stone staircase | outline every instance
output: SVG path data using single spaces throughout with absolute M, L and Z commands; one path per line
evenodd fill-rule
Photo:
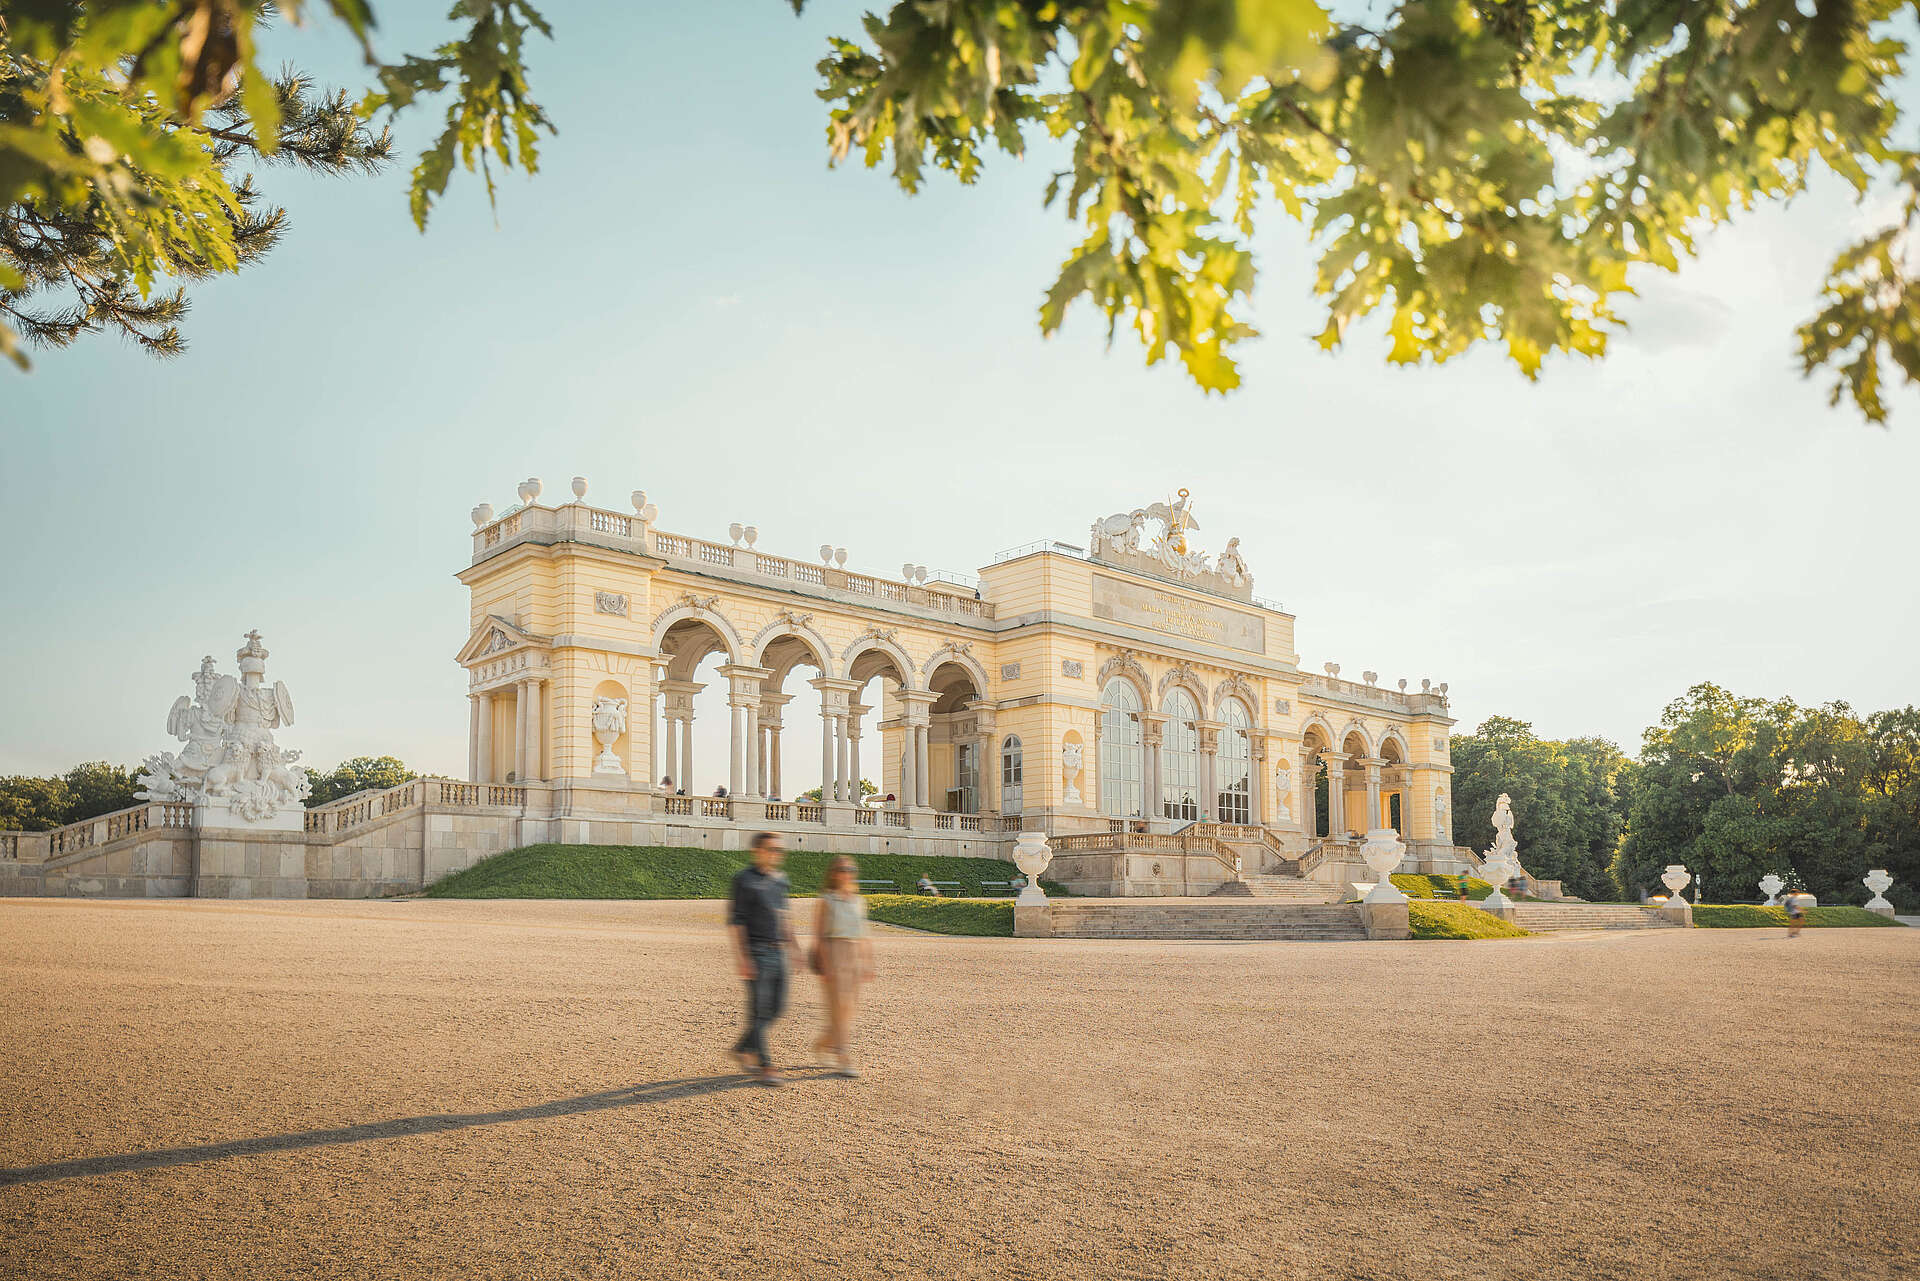
M 1051 901 L 1052 936 L 1070 938 L 1307 941 L 1363 941 L 1367 936 L 1357 909 L 1345 904 L 1261 902 L 1242 899 L 1237 902 L 1136 900 L 1087 902 L 1056 898 Z
M 1529 931 L 1610 930 L 1656 928 L 1684 928 L 1664 917 L 1656 910 L 1628 904 L 1553 903 L 1520 902 L 1514 905 L 1514 923 Z
M 1337 901 L 1341 897 L 1336 886 L 1292 875 L 1247 873 L 1242 880 L 1226 882 L 1212 892 L 1211 897 L 1249 898 L 1290 903 L 1319 905 Z

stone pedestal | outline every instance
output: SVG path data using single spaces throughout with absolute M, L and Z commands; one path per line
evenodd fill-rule
M 1884 907 L 1879 907 L 1869 903 L 1865 910 L 1879 914 L 1891 919 L 1895 918 L 1897 910 L 1890 902 Z
M 1516 922 L 1516 905 L 1504 896 L 1497 893 L 1476 904 L 1479 909 L 1510 923 Z
M 1403 898 L 1397 902 L 1372 901 L 1359 903 L 1356 908 L 1359 913 L 1369 940 L 1405 940 L 1411 938 L 1409 903 Z
M 1676 924 L 1689 927 L 1693 925 L 1691 905 L 1684 899 L 1676 897 L 1663 906 L 1657 909 L 1664 918 Z
M 302 806 L 282 806 L 263 819 L 248 819 L 235 812 L 229 802 L 218 799 L 195 804 L 193 814 L 193 824 L 195 828 L 250 831 L 303 831 L 306 811 Z
M 1045 902 L 1035 905 L 1016 903 L 1014 910 L 1014 936 L 1024 938 L 1046 938 L 1052 936 L 1052 911 L 1050 903 Z

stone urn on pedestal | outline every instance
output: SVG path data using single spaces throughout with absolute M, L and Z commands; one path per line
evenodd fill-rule
M 591 724 L 594 737 L 602 749 L 595 761 L 594 771 L 595 775 L 617 775 L 625 778 L 627 772 L 624 764 L 612 750 L 614 742 L 627 731 L 627 713 L 628 703 L 626 699 L 602 697 L 595 700 L 591 713 Z
M 1368 832 L 1359 852 L 1376 878 L 1374 885 L 1367 892 L 1363 901 L 1370 903 L 1406 903 L 1408 898 L 1391 883 L 1390 876 L 1398 868 L 1406 849 L 1395 829 L 1379 828 Z
M 1692 878 L 1685 865 L 1673 864 L 1667 865 L 1661 876 L 1662 883 L 1667 887 L 1669 904 L 1681 898 L 1681 892 Z
M 1776 874 L 1770 872 L 1761 878 L 1758 883 L 1758 887 L 1766 896 L 1765 906 L 1773 906 L 1778 904 L 1780 892 L 1784 887 L 1784 881 Z
M 1895 915 L 1894 905 L 1885 897 L 1886 891 L 1893 885 L 1894 879 L 1885 869 L 1876 869 L 1870 871 L 1863 879 L 1863 883 L 1875 896 L 1865 905 L 1866 910 L 1890 917 Z
M 1051 863 L 1052 852 L 1043 832 L 1020 833 L 1014 851 L 1014 861 L 1028 881 L 1017 897 L 1016 906 L 1044 906 L 1048 900 L 1038 881 Z

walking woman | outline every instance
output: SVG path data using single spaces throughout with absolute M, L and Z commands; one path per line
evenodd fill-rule
M 827 1026 L 812 1046 L 817 1054 L 831 1053 L 837 1058 L 839 1076 L 859 1077 L 851 1052 L 851 1032 L 861 986 L 874 975 L 872 947 L 868 934 L 866 905 L 858 890 L 856 861 L 843 854 L 831 862 L 816 913 L 814 967 L 823 980 L 827 1004 Z

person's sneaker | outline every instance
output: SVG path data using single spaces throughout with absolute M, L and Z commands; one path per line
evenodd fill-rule
M 756 1082 L 762 1086 L 773 1087 L 782 1087 L 785 1082 L 778 1072 L 772 1069 L 763 1069 L 756 1075 Z
M 860 1078 L 862 1073 L 856 1066 L 848 1065 L 839 1069 L 838 1075 L 845 1078 L 854 1079 Z
M 739 1071 L 744 1074 L 751 1074 L 758 1070 L 746 1052 L 736 1049 L 728 1051 L 728 1057 L 736 1064 Z

